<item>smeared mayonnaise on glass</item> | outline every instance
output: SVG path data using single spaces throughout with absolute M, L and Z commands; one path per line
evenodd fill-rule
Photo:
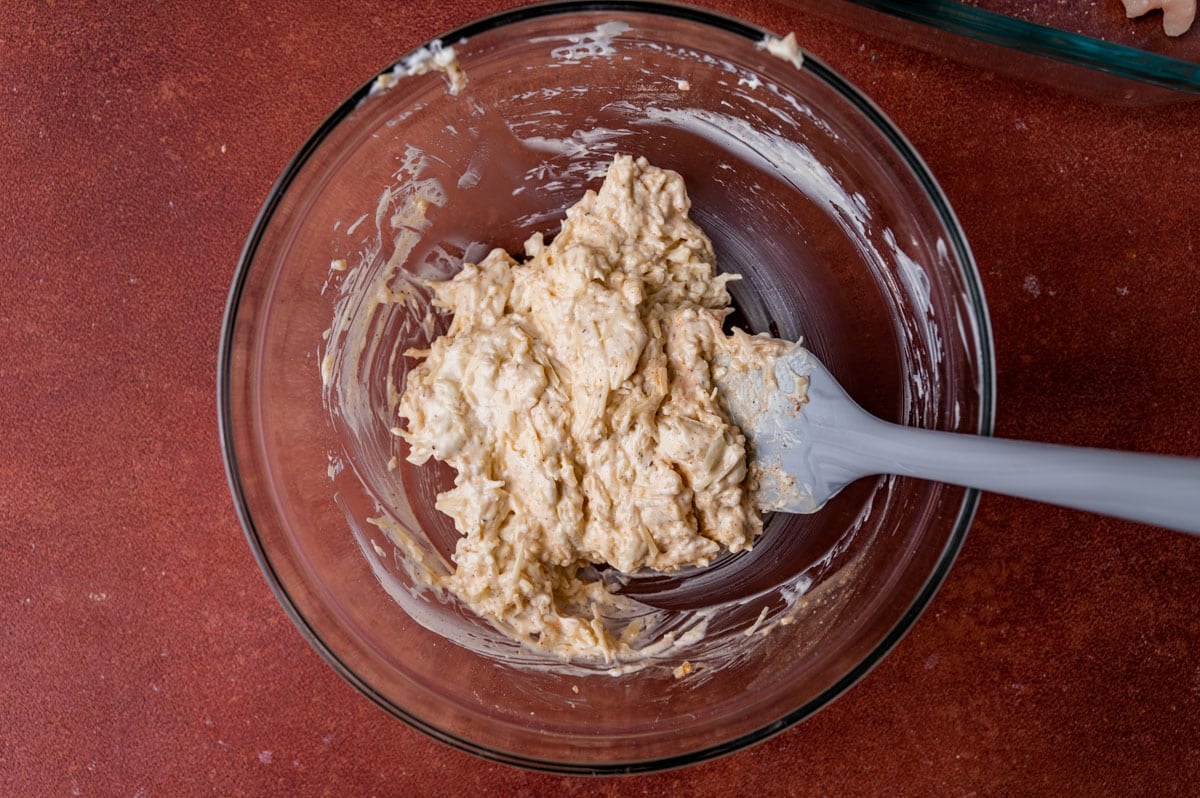
M 440 72 L 445 75 L 449 93 L 456 97 L 467 85 L 467 76 L 459 65 L 456 52 L 453 46 L 444 46 L 441 40 L 437 39 L 413 52 L 399 62 L 390 70 L 379 75 L 369 89 L 369 95 L 373 96 L 392 88 L 401 78 L 425 74 L 432 72 Z

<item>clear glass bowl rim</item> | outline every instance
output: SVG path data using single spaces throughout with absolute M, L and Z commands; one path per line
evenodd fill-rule
M 231 393 L 234 333 L 238 322 L 240 301 L 262 237 L 282 199 L 307 161 L 332 131 L 367 96 L 376 77 L 385 74 L 419 48 L 415 48 L 365 82 L 328 116 L 293 156 L 269 194 L 254 223 L 239 260 L 227 302 L 219 343 L 217 370 L 218 426 L 225 469 L 239 519 L 253 554 L 276 597 L 303 636 L 338 674 L 388 713 L 429 736 L 455 748 L 495 762 L 551 773 L 582 775 L 627 774 L 660 771 L 697 763 L 737 751 L 789 728 L 824 707 L 868 673 L 906 634 L 939 588 L 963 544 L 978 503 L 979 491 L 965 491 L 951 535 L 924 587 L 897 623 L 864 659 L 834 685 L 785 717 L 724 743 L 684 754 L 646 761 L 578 764 L 516 755 L 449 734 L 399 706 L 373 688 L 335 653 L 296 605 L 270 561 L 243 490 L 234 438 Z M 995 416 L 995 366 L 990 321 L 977 267 L 960 226 L 946 198 L 919 155 L 905 137 L 873 102 L 822 62 L 806 53 L 803 68 L 814 73 L 858 110 L 894 146 L 921 185 L 945 227 L 962 272 L 975 322 L 980 405 L 978 434 L 991 435 Z M 658 14 L 711 26 L 759 43 L 769 32 L 737 19 L 693 6 L 642 0 L 563 0 L 521 7 L 476 20 L 434 39 L 451 43 L 529 19 L 582 12 Z

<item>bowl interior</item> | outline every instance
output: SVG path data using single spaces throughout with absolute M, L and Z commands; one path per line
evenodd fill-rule
M 591 4 L 524 9 L 447 36 L 468 82 L 454 95 L 446 73 L 422 70 L 424 52 L 401 62 L 338 109 L 290 166 L 251 237 L 231 302 L 222 357 L 222 418 L 231 477 L 252 545 L 287 609 L 337 669 L 386 709 L 451 744 L 507 761 L 552 769 L 625 770 L 690 762 L 760 738 L 818 709 L 867 670 L 913 621 L 953 559 L 973 512 L 973 493 L 889 476 L 854 484 L 816 515 L 771 517 L 756 548 L 695 573 L 634 576 L 621 590 L 643 604 L 642 622 L 675 642 L 636 671 L 615 675 L 598 666 L 563 666 L 518 649 L 450 598 L 424 586 L 422 573 L 444 569 L 458 533 L 432 502 L 454 479 L 447 467 L 408 465 L 393 428 L 395 397 L 413 363 L 403 351 L 424 348 L 449 321 L 432 308 L 426 280 L 446 278 L 496 245 L 520 256 L 522 242 L 535 231 L 553 237 L 565 208 L 598 184 L 614 153 L 642 155 L 686 179 L 696 220 L 713 239 L 722 270 L 744 275 L 733 287 L 739 326 L 806 341 L 865 408 L 887 419 L 951 430 L 986 433 L 991 427 L 990 343 L 986 317 L 971 257 L 942 196 L 906 143 L 877 110 L 820 63 L 808 57 L 802 68 L 761 48 L 762 32 L 691 8 Z

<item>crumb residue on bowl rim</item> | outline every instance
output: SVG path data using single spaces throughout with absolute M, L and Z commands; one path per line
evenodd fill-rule
M 368 96 L 375 96 L 393 87 L 400 79 L 439 71 L 445 75 L 449 94 L 456 97 L 467 85 L 467 73 L 460 67 L 454 46 L 444 46 L 440 39 L 435 39 L 404 58 L 389 70 L 378 75 L 370 87 Z M 458 44 L 464 44 L 466 40 L 460 40 Z

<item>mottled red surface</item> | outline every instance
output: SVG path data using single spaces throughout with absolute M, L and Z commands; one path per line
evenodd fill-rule
M 217 341 L 226 294 L 246 234 L 278 173 L 309 132 L 359 83 L 421 41 L 509 2 L 466 3 L 6 3 L 0 10 L 0 216 L 3 274 L 0 308 L 0 553 L 0 794 L 11 795 L 953 795 L 1195 795 L 1200 774 L 1200 539 L 988 495 L 956 567 L 914 631 L 864 681 L 811 720 L 744 752 L 682 771 L 620 779 L 576 779 L 534 774 L 480 761 L 435 742 L 386 715 L 333 673 L 297 632 L 271 593 L 243 539 L 222 470 L 214 407 Z M 1200 103 L 1128 111 L 1022 83 L 772 7 L 739 0 L 717 7 L 779 30 L 800 29 L 801 42 L 871 94 L 916 144 L 943 185 L 973 243 L 991 305 L 999 372 L 998 433 L 1034 439 L 1200 455 Z

